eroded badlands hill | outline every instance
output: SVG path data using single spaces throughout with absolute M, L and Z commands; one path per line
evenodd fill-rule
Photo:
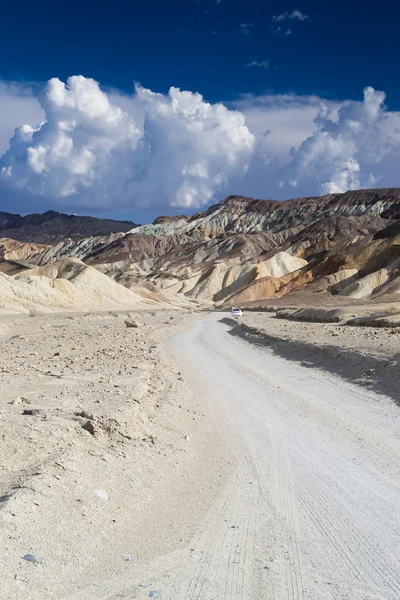
M 35 244 L 39 236 L 34 230 L 27 232 L 24 245 L 5 238 L 0 240 L 1 271 L 9 277 L 18 277 L 34 267 L 43 267 L 59 260 L 77 259 L 99 271 L 132 292 L 166 297 L 205 304 L 224 304 L 261 303 L 285 297 L 292 302 L 318 303 L 366 300 L 400 300 L 400 189 L 362 190 L 311 198 L 302 198 L 281 202 L 233 196 L 192 217 L 159 217 L 152 224 L 103 235 L 88 235 L 79 239 L 60 240 L 56 243 Z M 47 239 L 42 227 L 41 240 Z

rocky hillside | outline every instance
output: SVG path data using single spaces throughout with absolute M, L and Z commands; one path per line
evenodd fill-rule
M 151 224 L 122 231 L 60 240 L 55 229 L 46 238 L 42 225 L 33 228 L 23 244 L 6 238 L 0 239 L 0 270 L 8 276 L 17 277 L 28 269 L 45 266 L 64 259 L 78 259 L 132 291 L 181 301 L 205 304 L 261 304 L 285 298 L 286 302 L 320 304 L 367 300 L 400 300 L 399 270 L 400 266 L 400 189 L 389 189 L 353 191 L 320 197 L 294 199 L 286 202 L 253 199 L 233 196 L 192 217 L 160 217 Z M 50 243 L 51 234 L 57 238 L 57 242 Z M 32 243 L 39 238 L 47 243 Z
M 153 233 L 157 235 L 167 235 L 177 232 L 201 231 L 212 237 L 224 233 L 246 233 L 267 232 L 275 234 L 294 228 L 301 228 L 326 217 L 343 216 L 357 216 L 368 214 L 390 218 L 396 211 L 400 210 L 400 188 L 349 191 L 343 194 L 332 194 L 320 197 L 297 198 L 284 202 L 268 200 L 260 200 L 238 196 L 230 196 L 220 203 L 209 208 L 206 212 L 198 213 L 188 220 L 176 218 L 172 223 L 155 223 L 138 228 L 134 233 Z
M 91 236 L 101 236 L 117 232 L 126 232 L 137 226 L 130 221 L 119 221 L 104 219 L 100 219 L 88 216 L 80 216 L 60 213 L 53 211 L 48 211 L 43 214 L 31 214 L 24 216 L 2 212 L 0 212 L 0 237 L 29 242 L 55 244 L 66 238 L 77 240 Z

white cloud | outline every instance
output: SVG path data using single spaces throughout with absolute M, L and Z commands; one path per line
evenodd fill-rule
M 289 20 L 306 21 L 311 20 L 310 16 L 307 15 L 303 13 L 300 10 L 296 9 L 291 12 L 292 13 L 287 12 L 278 15 L 274 15 L 272 19 L 275 22 L 280 22 Z
M 286 169 L 286 181 L 296 180 L 308 190 L 312 184 L 315 190 L 321 193 L 331 193 L 366 187 L 374 187 L 378 181 L 388 185 L 394 185 L 392 168 L 393 160 L 400 161 L 400 136 L 398 128 L 400 120 L 400 113 L 390 112 L 384 106 L 385 94 L 368 86 L 364 91 L 364 102 L 350 101 L 346 102 L 338 109 L 333 110 L 323 102 L 314 120 L 316 129 L 298 148 L 292 151 L 292 159 Z
M 172 88 L 167 96 L 138 87 L 134 96 L 128 100 L 114 92 L 107 96 L 94 80 L 77 76 L 69 78 L 66 85 L 57 78 L 50 80 L 38 99 L 47 119 L 39 126 L 24 125 L 16 130 L 8 151 L 2 158 L 1 180 L 3 185 L 37 195 L 54 198 L 69 205 L 74 203 L 106 208 L 115 205 L 201 206 L 210 202 L 221 187 L 226 186 L 232 174 L 245 171 L 253 152 L 255 139 L 246 126 L 244 115 L 219 104 L 212 105 L 205 102 L 201 95 Z
M 298 96 L 290 94 L 268 94 L 261 96 L 248 94 L 241 97 L 229 106 L 245 114 L 247 127 L 255 135 L 263 135 L 263 148 L 276 161 L 281 165 L 286 165 L 290 160 L 290 152 L 293 147 L 298 148 L 305 139 L 309 137 L 316 128 L 314 120 L 318 113 L 320 105 L 323 100 L 317 96 Z M 337 107 L 337 103 L 328 104 L 332 110 Z
M 252 61 L 245 66 L 248 68 L 254 68 L 252 67 L 267 69 L 265 70 L 270 69 L 271 63 L 270 59 L 266 60 L 260 61 Z
M 40 106 L 30 88 L 0 84 L 0 123 L 7 124 L 7 115 L 2 114 L 2 107 L 9 107 L 11 124 L 2 136 L 0 126 L 0 146 L 6 149 L 16 123 L 26 123 L 15 131 L 9 151 L 0 159 L 0 196 L 8 200 L 7 210 L 13 200 L 31 202 L 36 211 L 42 206 L 60 208 L 68 212 L 82 210 L 166 210 L 172 206 L 191 208 L 202 206 L 232 193 L 279 199 L 345 190 L 350 188 L 399 185 L 398 166 L 400 159 L 400 113 L 388 110 L 384 105 L 384 93 L 366 87 L 363 101 L 328 101 L 316 96 L 266 94 L 261 96 L 245 95 L 230 103 L 209 104 L 198 94 L 173 88 L 165 96 L 139 87 L 131 97 L 116 90 L 102 91 L 94 80 L 73 76 L 65 85 L 57 79 L 51 80 L 39 97 Z
M 297 9 L 296 9 L 289 15 L 289 19 L 293 20 L 297 20 L 302 21 L 310 20 L 310 17 Z
M 274 15 L 272 18 L 272 19 L 274 22 L 278 22 L 286 20 L 288 18 L 288 14 L 286 11 L 286 13 L 278 15 Z
M 0 156 L 8 149 L 9 141 L 12 136 L 15 129 L 23 122 L 33 126 L 40 124 L 44 118 L 44 113 L 38 102 L 31 85 L 25 85 L 15 82 L 4 82 L 0 81 Z

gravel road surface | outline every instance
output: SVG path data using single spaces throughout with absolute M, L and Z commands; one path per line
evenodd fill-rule
M 196 323 L 194 328 L 176 338 L 174 344 L 180 359 L 199 381 L 238 461 L 237 469 L 229 487 L 217 502 L 212 516 L 193 546 L 197 559 L 193 558 L 180 597 L 207 600 L 222 598 L 232 600 L 260 598 L 294 600 L 331 598 L 358 600 L 400 598 L 400 415 L 399 408 L 389 399 L 373 394 L 317 371 L 293 364 L 229 335 L 229 326 L 222 323 L 220 314 Z
M 134 565 L 122 576 L 74 598 L 161 598 L 165 600 L 394 600 L 400 597 L 400 412 L 393 400 L 365 390 L 328 374 L 293 363 L 231 335 L 229 326 L 219 313 L 198 321 L 188 330 L 173 338 L 173 351 L 186 381 L 213 417 L 232 454 L 232 472 L 205 519 L 200 522 L 189 545 L 142 565 Z M 191 511 L 182 495 L 182 512 Z

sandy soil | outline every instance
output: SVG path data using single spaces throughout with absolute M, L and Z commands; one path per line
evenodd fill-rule
M 172 311 L 134 313 L 140 328 L 126 328 L 124 321 L 127 313 L 114 313 L 3 317 L 1 323 L 0 409 L 2 423 L 0 441 L 0 597 L 5 600 L 39 600 L 69 598 L 97 582 L 120 575 L 132 564 L 140 564 L 188 543 L 199 521 L 224 485 L 231 470 L 231 456 L 212 421 L 205 413 L 194 390 L 183 378 L 176 363 L 163 345 L 166 338 L 190 323 L 196 316 Z M 151 591 L 152 575 L 147 574 L 137 584 Z M 83 591 L 83 598 L 97 597 Z
M 246 312 L 242 322 L 247 325 L 261 329 L 270 334 L 287 341 L 312 342 L 316 345 L 322 347 L 328 345 L 333 345 L 344 350 L 362 351 L 366 354 L 389 359 L 400 350 L 400 328 L 383 328 L 365 327 L 361 328 L 331 323 L 317 323 L 299 322 L 276 318 L 273 313 L 258 312 Z

